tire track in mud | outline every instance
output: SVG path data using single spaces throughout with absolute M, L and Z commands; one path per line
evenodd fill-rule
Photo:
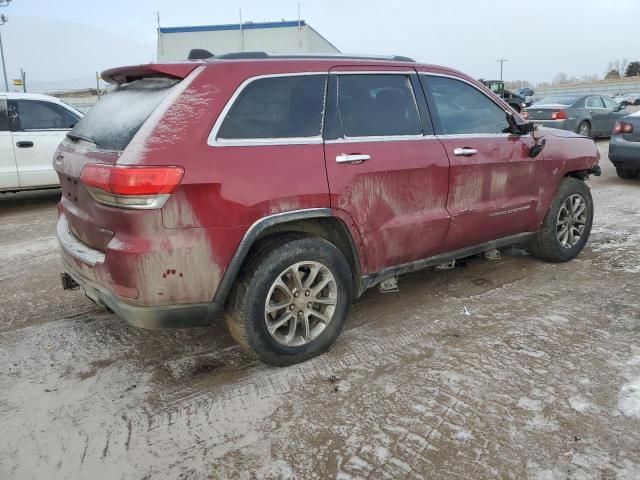
M 402 356 L 424 348 L 434 349 L 445 344 L 452 338 L 456 338 L 458 334 L 445 331 L 456 325 L 463 325 L 470 317 L 463 312 L 470 311 L 473 319 L 480 320 L 502 316 L 495 306 L 500 304 L 500 297 L 517 291 L 524 286 L 531 288 L 531 277 L 496 287 L 482 293 L 450 300 L 443 309 L 415 314 L 405 318 L 385 319 L 385 323 L 397 321 L 403 323 L 399 328 L 391 332 L 383 327 L 377 335 L 371 330 L 374 325 L 370 324 L 343 332 L 336 345 L 327 354 L 302 364 L 275 370 L 247 359 L 244 364 L 238 364 L 190 382 L 166 393 L 162 400 L 165 407 L 160 415 L 166 415 L 168 422 L 181 411 L 192 412 L 198 411 L 235 409 L 254 400 L 275 397 L 289 392 L 306 383 L 319 379 L 325 379 L 350 369 L 362 367 L 375 368 L 395 364 Z M 544 296 L 549 277 L 555 277 L 557 266 L 540 264 L 537 276 L 542 277 L 538 296 Z M 456 312 L 444 332 L 432 318 L 446 318 L 451 315 L 451 311 Z M 231 377 L 230 370 L 238 376 L 233 382 L 218 384 L 215 376 Z M 506 304 L 501 307 L 510 317 L 513 304 Z M 577 307 L 573 317 L 581 315 Z M 487 310 L 486 303 L 494 305 Z M 529 298 L 536 297 L 530 291 Z M 230 347 L 234 351 L 240 347 Z M 585 301 L 591 299 L 585 295 Z

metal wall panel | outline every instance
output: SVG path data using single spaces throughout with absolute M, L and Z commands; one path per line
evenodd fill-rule
M 217 55 L 230 52 L 249 51 L 264 51 L 268 53 L 340 53 L 337 49 L 310 27 L 306 25 L 301 27 L 263 28 L 244 29 L 242 33 L 238 30 L 206 31 L 197 31 L 173 33 L 159 33 L 157 62 L 164 62 L 177 61 L 186 59 L 190 50 L 194 48 L 201 48 L 206 49 Z

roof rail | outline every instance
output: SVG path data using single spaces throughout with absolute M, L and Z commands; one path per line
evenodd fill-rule
M 300 54 L 269 54 L 265 52 L 258 51 L 254 52 L 236 52 L 213 56 L 212 59 L 341 59 L 364 60 L 394 61 L 397 62 L 408 62 L 415 63 L 415 60 L 409 57 L 403 56 L 366 55 L 350 54 L 310 54 L 306 53 Z

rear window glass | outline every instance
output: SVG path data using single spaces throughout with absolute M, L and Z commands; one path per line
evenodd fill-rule
M 580 97 L 576 96 L 549 96 L 542 99 L 535 103 L 539 105 L 570 105 L 574 103 Z
M 257 79 L 246 86 L 242 91 L 224 119 L 217 135 L 218 139 L 255 139 L 312 137 L 321 135 L 322 121 L 324 106 L 326 75 L 300 75 Z
M 167 95 L 172 87 L 177 84 L 178 80 L 162 78 L 146 78 L 118 86 L 102 98 L 91 109 L 76 125 L 70 133 L 93 141 L 99 149 L 122 151 L 126 147 L 150 115 Z

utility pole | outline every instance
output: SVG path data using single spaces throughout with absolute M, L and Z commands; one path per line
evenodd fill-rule
M 496 60 L 499 64 L 500 62 L 500 81 L 504 80 L 503 79 L 503 64 L 508 61 L 508 59 L 502 58 Z
M 2 63 L 4 79 L 5 89 L 5 91 L 9 91 L 7 76 L 5 60 L 1 34 L 0 35 L 0 54 Z M 8 20 L 8 18 L 6 15 L 2 14 L 1 16 L 0 14 L 0 26 L 4 25 Z
M 26 73 L 23 68 L 20 68 L 20 72 L 22 81 L 23 92 L 25 93 L 27 92 L 26 85 Z

